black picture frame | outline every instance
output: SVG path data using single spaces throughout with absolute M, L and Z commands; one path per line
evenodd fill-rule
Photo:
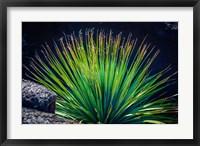
M 0 5 L 0 144 L 3 146 L 18 146 L 25 145 L 29 146 L 38 145 L 58 145 L 62 146 L 67 145 L 74 145 L 72 146 L 81 145 L 115 145 L 120 146 L 124 145 L 139 146 L 174 146 L 172 145 L 181 146 L 196 146 L 200 145 L 199 139 L 200 125 L 200 117 L 199 113 L 200 97 L 199 82 L 200 64 L 200 40 L 200 4 L 199 0 L 1 0 Z M 193 59 L 194 67 L 193 71 L 194 77 L 193 81 L 194 85 L 193 94 L 194 100 L 193 105 L 194 123 L 193 132 L 194 138 L 190 140 L 184 139 L 148 139 L 132 140 L 128 139 L 122 140 L 117 140 L 111 139 L 107 140 L 103 139 L 83 140 L 78 139 L 62 140 L 49 139 L 49 140 L 27 140 L 21 139 L 7 139 L 7 76 L 7 15 L 7 7 L 62 7 L 67 6 L 74 7 L 72 6 L 81 7 L 85 6 L 88 7 L 193 7 L 193 16 L 194 20 L 193 24 L 194 40 L 193 38 L 194 44 L 193 51 L 194 61 Z

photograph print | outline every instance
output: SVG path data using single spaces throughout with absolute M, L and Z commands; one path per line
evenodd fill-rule
M 22 124 L 178 124 L 178 22 L 22 22 L 22 120 Z

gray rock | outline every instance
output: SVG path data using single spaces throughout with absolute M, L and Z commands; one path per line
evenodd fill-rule
M 55 106 L 56 96 L 53 92 L 49 91 L 46 87 L 43 86 L 28 80 L 24 80 L 23 78 L 22 83 L 22 104 L 24 107 L 31 108 L 46 112 L 51 113 L 55 113 Z

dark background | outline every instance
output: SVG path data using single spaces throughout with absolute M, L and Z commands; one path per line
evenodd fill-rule
M 138 46 L 147 34 L 148 36 L 146 42 L 156 46 L 155 50 L 159 49 L 160 53 L 159 54 L 153 63 L 151 67 L 152 73 L 155 73 L 162 70 L 171 64 L 172 70 L 167 73 L 166 76 L 178 71 L 178 22 L 23 22 L 22 25 L 22 64 L 29 67 L 30 60 L 28 57 L 34 58 L 35 53 L 38 52 L 42 49 L 41 45 L 47 42 L 49 46 L 53 49 L 52 44 L 53 46 L 53 40 L 57 41 L 61 37 L 63 37 L 63 31 L 67 35 L 73 34 L 73 30 L 77 36 L 81 29 L 84 35 L 85 29 L 90 29 L 94 28 L 94 32 L 101 29 L 108 33 L 112 30 L 113 34 L 118 34 L 123 31 L 123 37 L 127 37 L 129 33 L 132 33 L 132 39 L 138 38 Z M 178 83 L 167 88 L 167 94 L 171 95 L 178 93 Z M 23 67 L 22 74 L 22 79 L 30 79 L 24 74 L 28 72 Z M 178 74 L 173 77 L 178 81 Z

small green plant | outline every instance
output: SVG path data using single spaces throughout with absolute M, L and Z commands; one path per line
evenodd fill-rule
M 133 40 L 131 38 L 131 33 L 126 39 L 122 39 L 122 32 L 114 37 L 111 31 L 108 35 L 102 31 L 95 33 L 96 38 L 93 31 L 88 31 L 84 37 L 81 32 L 77 38 L 74 34 L 60 39 L 58 44 L 54 42 L 55 51 L 52 51 L 47 43 L 42 51 L 43 55 L 43 58 L 39 57 L 42 55 L 36 55 L 29 66 L 33 69 L 27 69 L 32 74 L 31 78 L 50 89 L 57 94 L 58 98 L 56 102 L 56 114 L 60 116 L 73 119 L 81 122 L 82 123 L 125 124 L 130 123 L 134 124 L 151 123 L 157 124 L 172 123 L 177 123 L 177 116 L 173 116 L 177 113 L 177 101 L 172 101 L 178 95 L 173 95 L 166 97 L 162 93 L 163 89 L 172 84 L 171 79 L 175 73 L 166 77 L 165 74 L 172 68 L 169 66 L 156 74 L 150 75 L 150 67 L 155 58 L 159 54 L 159 50 L 155 51 L 154 47 L 150 47 L 150 44 L 146 44 L 144 39 L 138 47 L 136 47 L 137 39 Z

